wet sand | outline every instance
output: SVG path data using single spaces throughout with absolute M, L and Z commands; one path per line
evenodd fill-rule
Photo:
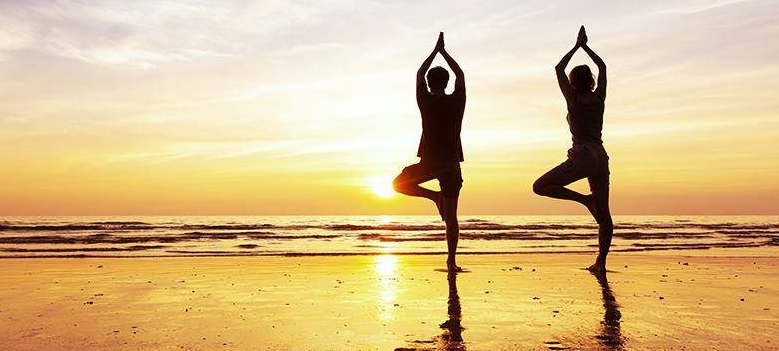
M 443 256 L 229 257 L 0 259 L 3 283 L 0 293 L 0 350 L 434 350 L 438 349 L 500 350 L 779 350 L 775 334 L 779 326 L 779 257 L 687 257 L 668 254 L 613 254 L 607 279 L 599 279 L 580 268 L 590 263 L 590 255 L 463 255 L 460 263 L 471 271 L 454 277 L 439 271 Z

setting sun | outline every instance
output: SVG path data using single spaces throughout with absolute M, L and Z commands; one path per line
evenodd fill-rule
M 392 186 L 392 177 L 373 177 L 368 180 L 368 184 L 371 191 L 376 195 L 381 198 L 389 198 L 395 195 L 395 192 Z

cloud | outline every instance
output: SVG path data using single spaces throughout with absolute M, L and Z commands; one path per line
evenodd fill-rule
M 128 2 L 115 0 L 86 2 L 67 0 L 56 1 L 4 2 L 0 4 L 0 20 L 3 24 L 0 34 L 0 55 L 8 57 L 19 51 L 27 50 L 81 61 L 92 64 L 152 68 L 162 63 L 192 60 L 210 57 L 228 57 L 246 54 L 275 45 L 289 32 L 316 24 L 328 14 L 350 8 L 347 1 L 259 1 L 255 2 L 233 1 L 214 2 L 196 1 L 160 1 L 140 0 Z M 325 47 L 303 46 L 298 49 L 300 53 L 316 51 Z
M 685 2 L 674 2 L 674 7 L 662 10 L 658 13 L 676 13 L 685 14 L 700 13 L 734 4 L 743 3 L 751 0 L 689 0 Z

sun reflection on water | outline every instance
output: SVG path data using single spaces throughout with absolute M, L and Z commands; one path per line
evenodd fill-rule
M 377 305 L 380 319 L 385 321 L 393 319 L 392 313 L 395 307 L 394 301 L 396 300 L 398 288 L 398 257 L 390 254 L 376 256 L 374 264 L 374 270 L 378 277 L 377 283 L 378 293 Z

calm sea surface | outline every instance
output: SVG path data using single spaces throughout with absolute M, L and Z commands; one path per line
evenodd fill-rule
M 443 224 L 435 217 L 427 216 L 202 216 L 191 216 L 90 217 L 0 217 L 0 257 L 162 256 L 235 255 L 328 255 L 393 253 L 404 254 L 429 254 L 445 252 Z M 613 252 L 668 252 L 750 254 L 771 253 L 779 246 L 779 216 L 617 216 L 615 220 L 615 237 L 612 248 Z M 473 254 L 546 252 L 550 253 L 593 252 L 597 249 L 597 228 L 591 218 L 584 216 L 466 216 L 461 218 L 460 252 Z

